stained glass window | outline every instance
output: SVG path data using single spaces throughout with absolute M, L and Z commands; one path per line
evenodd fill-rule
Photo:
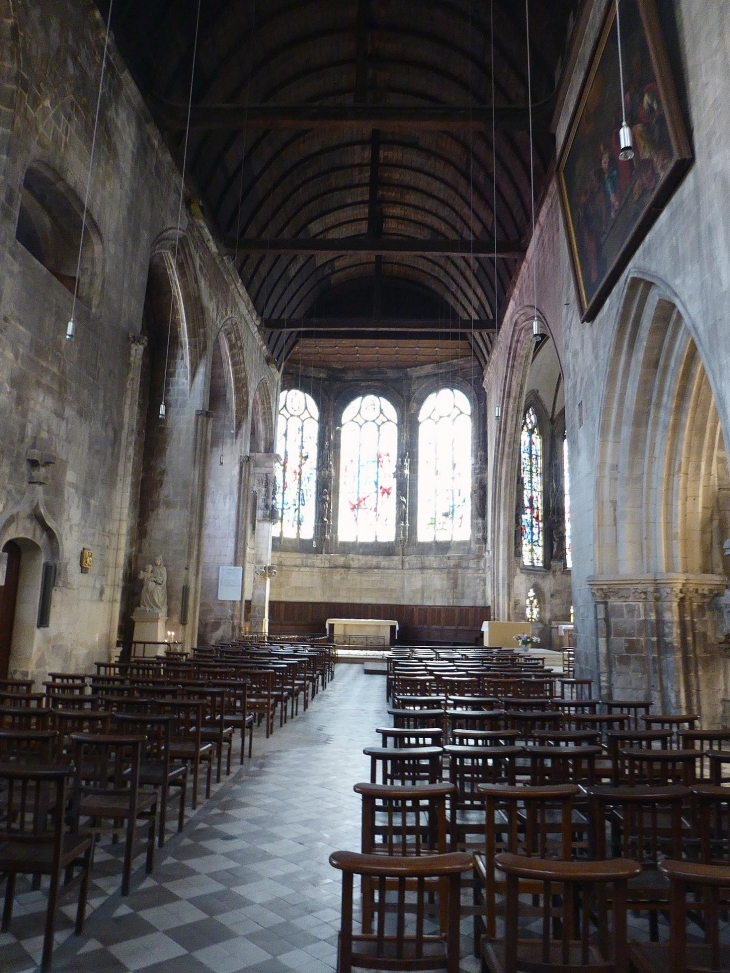
M 565 535 L 565 564 L 568 569 L 572 568 L 571 520 L 570 497 L 569 489 L 570 485 L 567 438 L 564 438 L 563 445 L 563 464 L 564 486 Z
M 540 602 L 533 587 L 528 592 L 526 600 L 526 620 L 530 622 L 538 622 L 540 619 Z
M 282 461 L 283 469 L 278 499 L 281 518 L 274 528 L 275 537 L 311 539 L 314 535 L 316 501 L 318 420 L 318 409 L 313 399 L 307 394 L 297 389 L 292 389 L 281 392 L 278 425 L 277 452 Z
M 395 409 L 389 401 L 380 396 L 369 394 L 357 398 L 348 405 L 342 414 L 338 532 L 339 540 L 346 542 L 391 542 L 395 540 L 396 517 L 396 494 L 395 471 L 397 456 L 397 418 Z
M 471 408 L 467 397 L 459 390 L 444 388 L 428 396 L 419 413 L 418 478 L 418 541 L 451 541 L 469 540 L 471 525 Z
M 521 469 L 523 485 L 522 520 L 521 526 L 523 563 L 527 566 L 542 567 L 544 562 L 543 535 L 543 445 L 535 411 L 531 406 L 527 411 L 523 423 L 521 437 Z

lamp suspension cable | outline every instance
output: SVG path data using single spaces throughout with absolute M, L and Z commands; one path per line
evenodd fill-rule
M 495 330 L 498 326 L 498 277 L 497 254 L 497 180 L 496 167 L 497 163 L 496 140 L 496 116 L 495 93 L 495 72 L 494 15 L 494 0 L 490 0 L 491 62 L 491 90 L 492 112 L 492 140 L 493 162 L 493 202 L 492 233 L 494 244 L 494 302 L 493 319 Z
M 529 136 L 530 181 L 531 195 L 531 215 L 532 233 L 531 237 L 532 251 L 533 314 L 532 330 L 533 338 L 537 341 L 541 336 L 541 328 L 538 316 L 537 301 L 537 272 L 535 246 L 535 187 L 534 164 L 533 128 L 531 69 L 530 27 L 529 14 L 529 0 L 525 1 L 527 60 L 527 80 Z
M 178 211 L 173 260 L 173 273 L 176 273 L 179 247 L 179 243 L 184 197 L 185 176 L 187 161 L 192 104 L 199 34 L 201 6 L 202 0 L 198 0 L 190 82 L 182 166 L 178 205 Z M 172 294 L 171 295 L 167 334 L 166 349 L 161 401 L 159 409 L 159 419 L 166 419 L 166 382 L 169 359 L 174 298 Z
M 75 312 L 78 294 L 89 201 L 90 189 L 94 163 L 100 113 L 100 109 L 106 70 L 111 22 L 114 0 L 110 0 L 106 26 L 100 78 L 99 83 L 89 165 L 82 218 L 82 222 L 78 253 L 71 314 L 66 329 L 66 339 L 71 341 L 75 336 Z
M 619 131 L 619 158 L 623 161 L 630 161 L 634 156 L 634 151 L 632 133 L 626 118 L 625 98 L 620 21 L 620 17 L 619 0 L 615 0 L 618 55 L 622 117 L 622 124 Z

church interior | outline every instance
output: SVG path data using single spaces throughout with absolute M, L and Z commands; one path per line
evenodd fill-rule
M 343 891 L 364 864 L 337 851 L 366 852 L 365 815 L 396 813 L 362 784 L 441 788 L 446 810 L 407 804 L 415 821 L 449 816 L 448 832 L 421 854 L 422 830 L 400 821 L 401 853 L 375 828 L 373 855 L 434 859 L 427 879 L 443 901 L 426 922 L 436 967 L 466 973 L 521 970 L 522 944 L 563 936 L 562 961 L 545 945 L 539 969 L 588 970 L 588 938 L 614 973 L 690 969 L 693 948 L 708 971 L 730 970 L 730 470 L 724 437 L 730 434 L 730 10 L 716 0 L 0 0 L 0 836 L 0 969 L 167 973 L 327 973 L 357 965 Z M 355 931 L 400 929 L 399 886 L 382 862 L 355 884 Z M 103 790 L 134 797 L 134 809 L 101 817 L 89 813 L 91 767 L 104 763 Z M 21 867 L 8 849 L 27 824 L 16 803 L 33 797 L 33 839 L 56 851 Z M 570 883 L 580 884 L 585 949 L 572 966 Z M 524 917 L 520 880 L 544 900 L 543 923 Z M 653 858 L 630 826 L 644 811 L 654 821 Z M 494 827 L 515 801 L 521 845 Z M 531 813 L 542 829 L 541 851 L 529 847 Z M 556 889 L 538 892 L 545 857 Z

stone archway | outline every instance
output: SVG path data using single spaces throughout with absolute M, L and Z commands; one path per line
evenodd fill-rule
M 717 687 L 724 682 L 724 662 L 715 643 L 713 599 L 725 589 L 722 572 L 722 541 L 730 531 L 729 480 L 723 431 L 710 382 L 687 319 L 676 296 L 661 283 L 635 276 L 629 282 L 617 325 L 603 399 L 596 472 L 595 541 L 596 576 L 588 579 L 595 598 L 598 641 L 596 658 L 581 660 L 600 677 L 602 693 L 626 698 L 651 697 L 663 712 L 689 711 L 700 713 L 706 726 L 716 724 L 720 717 Z

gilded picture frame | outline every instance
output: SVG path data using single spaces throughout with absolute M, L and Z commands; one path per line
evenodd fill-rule
M 582 320 L 591 321 L 595 316 L 628 262 L 692 163 L 692 153 L 677 97 L 654 0 L 621 0 L 620 16 L 626 119 L 632 131 L 635 154 L 631 161 L 619 160 L 618 134 L 622 119 L 615 2 L 609 5 L 604 24 L 558 164 L 558 183 Z

